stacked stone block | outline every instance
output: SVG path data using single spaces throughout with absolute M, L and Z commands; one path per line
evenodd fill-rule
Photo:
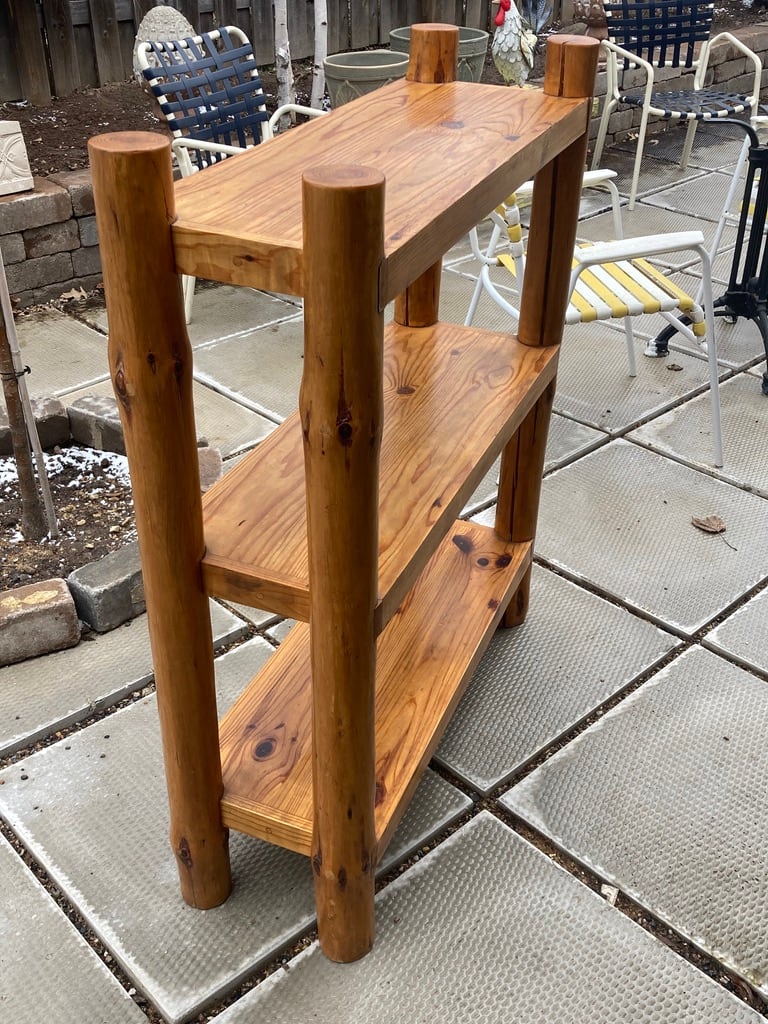
M 93 289 L 102 280 L 90 174 L 86 169 L 34 179 L 34 191 L 0 197 L 0 250 L 5 266 L 9 289 L 17 305 L 21 307 L 54 300 L 73 288 Z

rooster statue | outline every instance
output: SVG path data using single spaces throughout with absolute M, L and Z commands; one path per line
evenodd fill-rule
M 536 34 L 524 22 L 514 0 L 493 0 L 499 3 L 499 9 L 495 18 L 496 27 L 491 46 L 492 56 L 495 66 L 507 84 L 513 83 L 521 87 L 527 79 L 534 62 L 534 50 L 537 40 Z

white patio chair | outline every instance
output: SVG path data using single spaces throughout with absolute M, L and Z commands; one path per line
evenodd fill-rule
M 630 377 L 637 373 L 631 319 L 638 315 L 658 313 L 688 340 L 707 353 L 711 399 L 712 433 L 714 464 L 721 467 L 723 460 L 717 360 L 715 339 L 710 257 L 700 231 L 679 232 L 626 239 L 621 237 L 619 198 L 612 171 L 585 172 L 584 187 L 606 187 L 611 195 L 616 240 L 580 244 L 575 249 L 566 324 L 584 323 L 619 319 L 624 321 Z M 516 322 L 519 318 L 519 302 L 525 270 L 525 240 L 520 218 L 519 199 L 531 194 L 532 185 L 529 181 L 490 214 L 492 230 L 486 249 L 481 249 L 476 228 L 469 234 L 472 251 L 481 266 L 465 321 L 468 326 L 474 319 L 481 295 L 485 293 Z M 696 253 L 702 264 L 703 307 L 649 262 L 649 258 L 669 253 L 689 250 Z M 497 280 L 499 268 L 503 273 L 503 280 Z
M 231 26 L 180 40 L 143 42 L 136 49 L 137 62 L 173 136 L 172 148 L 182 176 L 187 176 L 227 157 L 241 153 L 250 147 L 272 139 L 277 124 L 284 115 L 291 113 L 314 117 L 325 112 L 297 104 L 285 104 L 269 115 L 251 43 L 239 28 Z M 195 279 L 184 275 L 182 279 L 186 318 L 190 322 Z

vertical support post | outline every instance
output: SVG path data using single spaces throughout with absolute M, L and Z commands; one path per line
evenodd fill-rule
M 406 79 L 412 82 L 439 84 L 456 81 L 458 74 L 458 59 L 459 31 L 457 26 L 425 23 L 412 25 L 411 31 L 409 64 Z M 399 324 L 415 327 L 427 327 L 437 322 L 438 316 L 442 260 L 438 260 L 406 289 L 395 301 L 394 319 Z
M 170 809 L 170 832 L 185 901 L 194 906 L 208 909 L 226 900 L 231 888 L 227 835 L 219 817 L 222 788 L 209 609 L 199 566 L 204 547 L 196 437 L 192 399 L 192 359 L 170 229 L 175 214 L 170 144 L 154 133 L 116 133 L 93 138 L 89 144 L 109 325 L 109 358 L 111 375 L 123 426 L 131 475 L 151 640 Z
M 376 845 L 374 816 L 375 774 L 374 702 L 376 654 L 374 611 L 377 601 L 379 456 L 383 422 L 383 313 L 379 308 L 379 277 L 384 251 L 384 176 L 377 170 L 355 166 L 322 166 L 303 176 L 303 235 L 307 252 L 323 252 L 323 259 L 307 260 L 304 269 L 305 363 L 300 399 L 305 455 L 309 560 L 311 657 L 313 688 L 313 777 L 314 823 L 312 858 L 320 943 L 328 958 L 346 963 L 364 955 L 373 946 Z
M 569 286 L 588 136 L 589 105 L 585 105 L 585 130 L 582 136 L 540 170 L 535 179 L 518 337 L 523 344 L 534 346 L 560 345 L 569 295 Z M 548 429 L 555 389 L 554 381 L 546 390 L 503 452 L 495 526 L 500 535 L 515 542 L 534 541 Z M 590 98 L 593 92 L 599 43 L 594 38 L 562 35 L 548 38 L 544 90 L 549 95 L 573 98 Z M 516 625 L 524 620 L 528 606 L 531 572 L 530 568 L 508 606 L 503 621 L 504 626 Z

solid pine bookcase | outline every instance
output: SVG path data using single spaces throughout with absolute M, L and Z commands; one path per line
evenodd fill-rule
M 92 139 L 91 157 L 109 322 L 109 360 L 131 468 L 168 785 L 171 834 L 185 900 L 198 908 L 218 905 L 231 891 L 226 830 L 232 828 L 308 855 L 314 874 L 320 943 L 330 958 L 347 961 L 365 954 L 374 939 L 374 870 L 495 628 L 520 623 L 525 615 L 541 478 L 566 302 L 597 45 L 584 37 L 549 37 L 544 91 L 455 82 L 458 30 L 448 26 L 413 26 L 408 77 L 174 186 L 169 143 L 159 135 L 125 132 Z M 192 393 L 192 359 L 177 274 L 181 273 L 304 297 L 305 363 L 298 410 L 200 499 Z M 519 183 L 536 175 L 527 267 L 517 336 L 438 321 L 441 256 Z M 217 723 L 208 596 L 213 595 L 301 620 L 221 722 Z M 502 464 L 495 528 L 457 520 L 461 508 L 501 452 Z M 384 308 L 395 300 L 394 322 L 384 326 Z

